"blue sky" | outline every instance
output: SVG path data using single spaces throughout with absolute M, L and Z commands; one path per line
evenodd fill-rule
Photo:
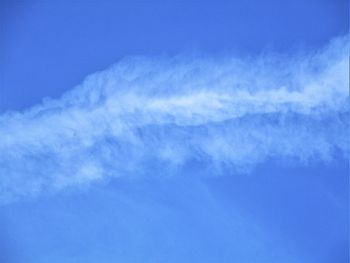
M 348 1 L 249 1 L 208 2 L 168 1 L 1 1 L 0 6 L 0 175 L 0 262 L 121 262 L 139 263 L 175 262 L 344 263 L 349 261 L 348 220 L 349 129 L 348 76 L 348 12 Z

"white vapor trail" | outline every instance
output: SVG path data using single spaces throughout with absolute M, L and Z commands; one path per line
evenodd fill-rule
M 196 163 L 216 174 L 227 165 L 236 169 L 246 169 L 270 158 L 292 159 L 304 162 L 314 160 L 328 161 L 349 156 L 348 129 L 349 106 L 348 95 L 348 37 L 341 37 L 334 40 L 324 50 L 291 56 L 266 55 L 254 59 L 225 58 L 207 59 L 178 57 L 158 59 L 136 58 L 124 60 L 107 70 L 91 75 L 80 85 L 57 100 L 48 100 L 22 113 L 16 112 L 0 115 L 0 200 L 6 200 L 102 179 L 123 176 L 145 176 L 149 174 L 161 176 L 178 171 Z

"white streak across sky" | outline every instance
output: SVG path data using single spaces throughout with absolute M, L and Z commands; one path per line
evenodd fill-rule
M 349 129 L 348 64 L 348 37 L 339 37 L 322 50 L 295 55 L 279 55 L 267 54 L 254 58 L 204 58 L 180 56 L 173 58 L 135 58 L 125 59 L 110 68 L 87 77 L 82 84 L 55 100 L 46 99 L 43 103 L 25 111 L 5 113 L 0 116 L 0 198 L 2 202 L 47 191 L 54 191 L 66 187 L 123 176 L 135 177 L 175 175 L 190 163 L 197 163 L 215 175 L 221 175 L 226 167 L 247 171 L 255 165 L 272 158 L 297 160 L 301 162 L 318 161 L 328 161 L 349 156 L 348 133 Z

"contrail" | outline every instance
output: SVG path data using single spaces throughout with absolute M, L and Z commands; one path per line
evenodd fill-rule
M 271 158 L 289 159 L 300 162 L 329 161 L 349 156 L 348 125 L 349 110 L 348 91 L 348 36 L 336 38 L 324 49 L 307 53 L 286 56 L 269 54 L 254 58 L 187 58 L 183 56 L 172 58 L 133 58 L 125 59 L 108 69 L 87 77 L 83 83 L 56 100 L 46 99 L 43 103 L 23 112 L 4 113 L 0 118 L 0 200 L 6 201 L 47 191 L 55 191 L 62 188 L 121 176 L 141 177 L 151 172 L 157 176 L 173 175 L 195 162 L 212 174 L 223 174 L 226 166 L 245 172 L 255 165 Z

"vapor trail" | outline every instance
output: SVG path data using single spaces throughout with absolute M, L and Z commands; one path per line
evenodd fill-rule
M 315 160 L 326 161 L 349 156 L 348 130 L 349 105 L 348 96 L 348 37 L 342 37 L 334 40 L 322 50 L 291 56 L 274 55 L 270 54 L 255 58 L 188 58 L 184 57 L 166 58 L 137 58 L 125 59 L 107 70 L 88 76 L 81 85 L 66 93 L 59 100 L 48 100 L 24 112 L 4 113 L 0 118 L 0 199 L 5 200 L 63 188 L 67 186 L 122 176 L 168 176 L 195 163 L 214 174 L 224 173 L 225 167 L 244 170 L 270 158 L 291 159 L 306 162 Z

